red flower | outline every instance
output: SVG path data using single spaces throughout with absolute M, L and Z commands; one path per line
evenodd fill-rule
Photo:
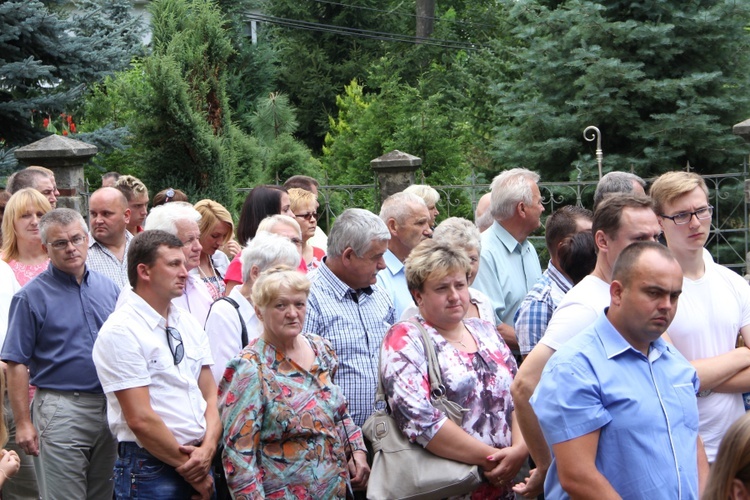
M 49 125 L 50 121 L 49 118 L 44 118 L 43 121 L 43 128 L 47 129 Z
M 70 122 L 70 130 L 72 133 L 76 133 L 76 127 L 75 123 Z
M 67 130 L 63 130 L 62 133 L 63 136 L 67 136 L 68 135 L 68 131 Z

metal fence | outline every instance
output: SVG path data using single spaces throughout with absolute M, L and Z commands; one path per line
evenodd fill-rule
M 715 261 L 732 269 L 742 275 L 746 274 L 746 258 L 750 245 L 750 229 L 748 225 L 748 206 L 746 201 L 745 188 L 749 176 L 747 159 L 740 165 L 741 171 L 731 173 L 702 176 L 708 186 L 710 203 L 715 207 L 710 236 L 706 245 Z M 337 215 L 347 208 L 354 207 L 366 208 L 376 212 L 379 210 L 378 187 L 374 178 L 373 184 L 357 185 L 333 185 L 320 187 L 321 217 L 319 223 L 324 229 L 328 229 Z M 479 198 L 490 189 L 487 183 L 471 183 L 461 185 L 433 186 L 442 196 L 437 208 L 441 211 L 438 221 L 454 215 L 473 220 L 473 213 Z M 571 182 L 541 182 L 539 185 L 547 215 L 562 206 L 573 204 L 588 207 L 592 207 L 596 181 L 575 181 Z M 544 248 L 543 227 L 531 239 L 543 255 L 547 255 Z

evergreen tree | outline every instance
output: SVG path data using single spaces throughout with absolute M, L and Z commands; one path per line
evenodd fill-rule
M 23 146 L 48 134 L 42 126 L 45 118 L 55 120 L 64 112 L 71 113 L 86 86 L 126 66 L 132 57 L 140 51 L 140 23 L 129 12 L 130 2 L 126 0 L 82 0 L 75 2 L 73 14 L 67 14 L 52 2 L 45 3 L 38 0 L 6 0 L 0 4 L 0 79 L 4 82 L 0 89 L 0 146 L 12 147 Z M 4 154 L 2 164 L 7 168 L 16 163 L 12 155 Z
M 495 86 L 501 104 L 496 112 L 510 121 L 498 125 L 494 155 L 497 161 L 508 167 L 523 165 L 540 171 L 546 180 L 565 180 L 582 159 L 589 166 L 590 178 L 595 177 L 594 146 L 582 139 L 582 129 L 591 124 L 602 130 L 605 170 L 633 170 L 645 177 L 690 165 L 704 173 L 733 169 L 743 151 L 741 140 L 731 134 L 731 126 L 748 116 L 750 96 L 743 90 L 750 72 L 748 35 L 743 29 L 750 19 L 750 3 L 725 0 L 682 2 L 658 0 L 637 3 L 612 0 L 593 1 L 579 0 L 555 1 L 521 0 L 512 2 L 512 20 L 517 26 L 515 33 L 523 48 L 517 51 L 514 68 L 520 77 L 514 82 Z
M 143 66 L 148 90 L 139 103 L 139 115 L 134 125 L 134 140 L 144 152 L 144 182 L 155 191 L 171 186 L 179 187 L 193 199 L 210 198 L 231 207 L 234 197 L 232 179 L 241 152 L 254 149 L 252 145 L 246 143 L 249 139 L 232 124 L 228 100 L 225 89 L 224 68 L 232 52 L 231 42 L 224 27 L 224 18 L 214 3 L 209 0 L 157 0 L 151 4 L 153 54 L 144 60 Z

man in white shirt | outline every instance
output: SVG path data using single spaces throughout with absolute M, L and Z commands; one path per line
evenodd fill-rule
M 639 241 L 656 241 L 661 233 L 651 200 L 645 196 L 623 195 L 612 195 L 604 200 L 598 207 L 594 215 L 592 231 L 597 249 L 597 262 L 593 272 L 570 290 L 561 301 L 552 318 L 543 337 L 521 365 L 511 388 L 512 395 L 523 435 L 537 468 L 527 483 L 516 488 L 517 492 L 541 494 L 544 480 L 551 459 L 549 449 L 529 400 L 539 382 L 544 367 L 555 351 L 568 340 L 592 324 L 610 302 L 610 285 L 613 266 L 621 251 L 632 243 Z
M 709 236 L 713 207 L 708 203 L 708 187 L 698 174 L 685 172 L 669 172 L 657 178 L 650 190 L 667 244 L 683 270 L 683 289 L 678 310 L 667 334 L 676 347 L 697 369 L 700 380 L 698 406 L 700 421 L 699 432 L 704 441 L 709 463 L 714 461 L 720 441 L 729 426 L 745 412 L 741 393 L 750 391 L 750 348 L 735 348 L 738 333 L 742 336 L 746 345 L 750 345 L 750 288 L 742 277 L 730 270 L 704 257 L 704 246 Z
M 102 327 L 93 349 L 94 363 L 107 398 L 109 426 L 119 442 L 115 474 L 115 497 L 119 499 L 132 498 L 136 492 L 144 497 L 189 498 L 197 493 L 201 499 L 209 499 L 213 491 L 213 481 L 209 468 L 222 430 L 217 408 L 217 389 L 210 370 L 212 360 L 208 340 L 199 323 L 191 316 L 172 304 L 172 299 L 182 294 L 187 277 L 181 240 L 168 233 L 155 230 L 138 234 L 131 243 L 128 256 L 128 274 L 133 290 Z

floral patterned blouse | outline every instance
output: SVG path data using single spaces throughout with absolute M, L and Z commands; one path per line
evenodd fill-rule
M 347 465 L 347 435 L 352 450 L 366 450 L 360 429 L 351 421 L 343 392 L 332 380 L 339 363 L 329 342 L 316 335 L 303 334 L 315 353 L 315 359 L 309 371 L 302 368 L 261 338 L 252 340 L 228 365 L 219 387 L 220 412 L 223 425 L 223 462 L 229 487 L 236 499 L 329 499 L 346 497 L 348 476 Z
M 480 441 L 496 448 L 511 446 L 511 421 L 514 408 L 510 393 L 510 386 L 517 371 L 517 365 L 509 349 L 497 334 L 494 325 L 477 318 L 464 319 L 464 324 L 478 346 L 477 353 L 468 353 L 457 350 L 420 316 L 417 316 L 434 343 L 447 398 L 469 410 L 464 416 L 461 428 Z M 426 446 L 448 417 L 430 404 L 427 365 L 421 334 L 416 326 L 407 322 L 401 322 L 392 326 L 384 338 L 381 350 L 381 372 L 385 394 L 398 426 L 411 441 Z M 515 498 L 509 486 L 502 488 L 484 482 L 476 491 L 461 498 L 481 499 L 488 498 Z

